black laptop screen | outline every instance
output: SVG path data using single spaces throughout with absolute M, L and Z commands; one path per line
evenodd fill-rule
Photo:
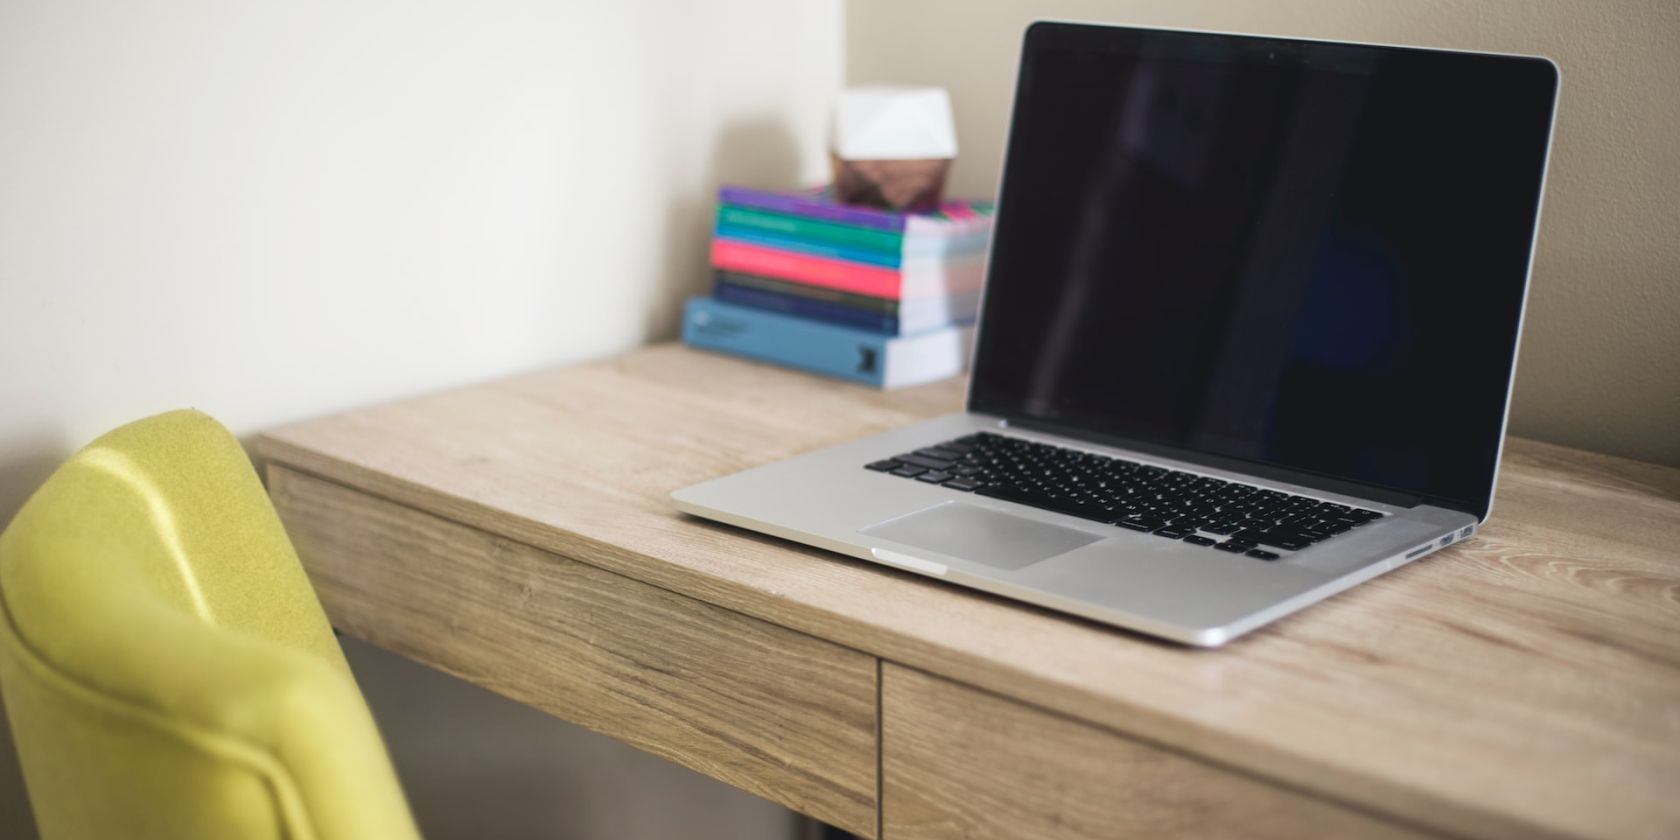
M 1484 515 L 1495 468 L 1536 221 L 1556 84 L 1555 68 L 1541 59 L 1038 23 L 1024 48 L 970 400 L 971 410 L 1170 454 L 1210 456 L 1309 483 L 1316 477 L 1384 488 Z

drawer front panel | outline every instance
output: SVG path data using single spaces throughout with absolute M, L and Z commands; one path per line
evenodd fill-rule
M 978 840 L 982 838 L 1275 838 L 1285 840 L 1307 837 L 1409 838 L 1421 836 L 1400 826 L 1092 726 L 893 663 L 884 663 L 882 671 L 884 840 Z
M 272 464 L 268 471 L 271 495 L 335 627 L 378 645 L 860 835 L 873 837 L 876 829 L 876 741 L 877 663 L 873 657 Z

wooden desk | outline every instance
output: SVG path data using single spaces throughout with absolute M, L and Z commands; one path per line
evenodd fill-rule
M 668 345 L 631 354 L 278 428 L 259 442 L 273 496 L 334 622 L 344 631 L 865 836 L 889 838 L 1255 836 L 1680 837 L 1680 471 L 1521 440 L 1510 442 L 1493 519 L 1477 537 L 1214 651 L 1182 648 L 678 514 L 667 493 L 693 482 L 960 408 L 961 382 L 887 394 Z

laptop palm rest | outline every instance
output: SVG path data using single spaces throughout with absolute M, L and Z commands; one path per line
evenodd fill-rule
M 907 546 L 1007 570 L 1019 569 L 1097 541 L 1104 537 L 1080 530 L 1058 526 L 961 502 L 948 502 L 861 529 L 860 533 Z

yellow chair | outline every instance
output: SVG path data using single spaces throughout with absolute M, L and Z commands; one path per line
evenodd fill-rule
M 178 411 L 139 421 L 105 435 L 71 458 L 22 508 L 0 540 L 0 685 L 43 840 L 282 840 L 405 840 L 418 836 L 380 738 L 311 586 L 239 442 L 202 412 Z

